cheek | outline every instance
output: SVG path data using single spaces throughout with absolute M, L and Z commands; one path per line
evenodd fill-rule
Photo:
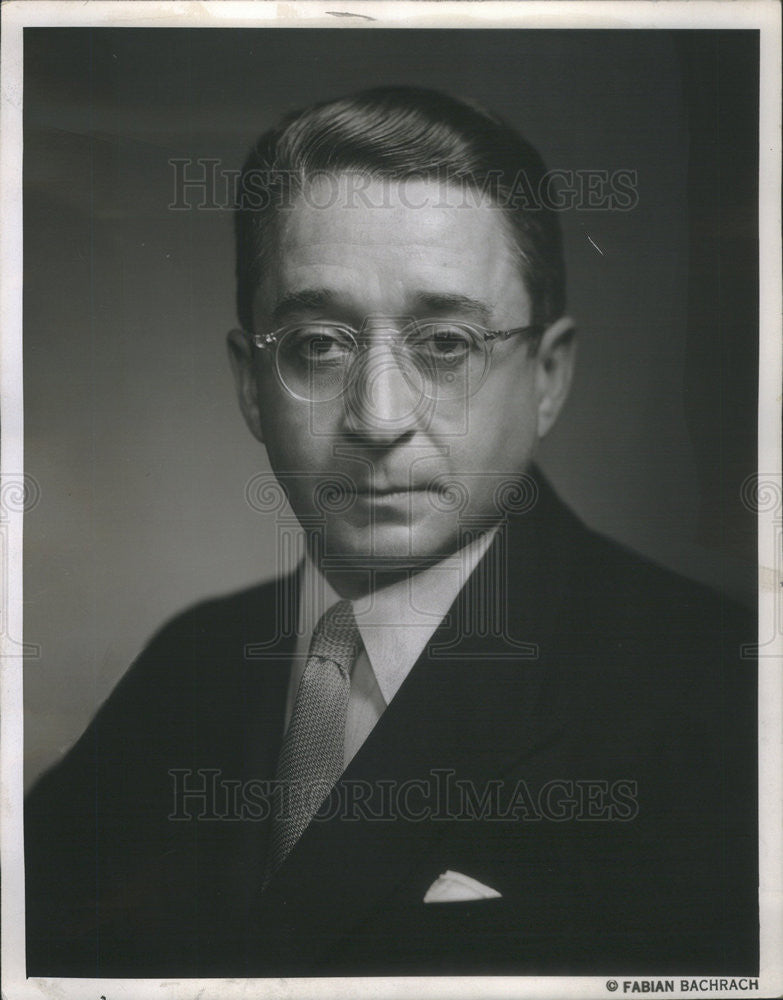
M 261 420 L 264 440 L 272 467 L 276 470 L 291 470 L 304 471 L 312 467 L 316 458 L 329 444 L 328 437 L 317 434 L 316 417 L 306 404 L 293 399 L 283 392 L 275 381 L 263 380 L 261 386 Z
M 467 468 L 508 473 L 521 471 L 535 446 L 537 439 L 537 405 L 532 377 L 519 377 L 515 379 L 497 379 L 494 384 L 486 383 L 475 397 L 468 401 L 462 424 L 463 433 L 457 433 L 443 438 L 455 460 Z M 445 419 L 441 429 L 446 429 Z
M 510 456 L 519 455 L 529 455 L 530 450 L 535 444 L 537 440 L 537 407 L 532 393 L 522 393 L 509 397 L 508 405 L 502 408 L 502 412 L 497 421 L 498 431 L 502 446 Z

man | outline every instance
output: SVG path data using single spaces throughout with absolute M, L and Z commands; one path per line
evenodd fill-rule
M 237 217 L 239 329 L 228 338 L 240 404 L 304 530 L 305 556 L 294 575 L 193 609 L 163 628 L 120 684 L 72 752 L 34 789 L 27 808 L 28 974 L 97 976 L 270 976 L 434 974 L 755 973 L 758 967 L 754 676 L 739 650 L 754 631 L 726 601 L 594 535 L 558 500 L 532 461 L 567 397 L 574 361 L 557 218 L 514 192 L 538 189 L 545 170 L 536 152 L 507 126 L 479 109 L 432 92 L 387 87 L 309 108 L 260 139 L 245 167 Z

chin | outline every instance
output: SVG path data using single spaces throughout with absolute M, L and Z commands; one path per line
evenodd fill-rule
M 326 557 L 358 569 L 397 569 L 414 568 L 432 563 L 455 551 L 459 546 L 458 534 L 434 530 L 432 526 L 422 525 L 412 529 L 408 524 L 355 527 L 342 523 L 326 534 L 324 553 Z

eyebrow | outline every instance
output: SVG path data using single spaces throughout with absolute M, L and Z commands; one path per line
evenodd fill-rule
M 484 301 L 457 293 L 447 292 L 419 291 L 412 296 L 413 311 L 419 314 L 436 315 L 448 314 L 466 316 L 483 325 L 489 325 L 493 307 Z M 281 322 L 292 313 L 299 311 L 315 311 L 342 305 L 341 297 L 327 288 L 320 288 L 307 288 L 289 292 L 282 296 L 273 309 L 272 318 L 275 325 Z
M 286 293 L 277 303 L 272 312 L 273 322 L 278 323 L 290 314 L 300 310 L 317 310 L 322 309 L 335 302 L 335 296 L 327 288 L 308 288 Z
M 414 298 L 418 311 L 426 311 L 436 314 L 444 313 L 466 315 L 483 325 L 488 325 L 493 312 L 493 307 L 485 302 L 471 297 L 456 293 L 419 292 Z

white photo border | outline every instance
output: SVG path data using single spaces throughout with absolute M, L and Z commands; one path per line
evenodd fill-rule
M 757 29 L 760 33 L 760 164 L 759 168 L 760 338 L 758 417 L 758 480 L 759 640 L 766 652 L 759 659 L 759 781 L 761 965 L 756 996 L 783 994 L 783 796 L 782 784 L 783 682 L 781 643 L 783 624 L 783 479 L 781 475 L 781 292 L 780 111 L 781 48 L 779 6 L 771 0 L 582 0 L 424 2 L 368 0 L 336 4 L 308 0 L 279 4 L 268 0 L 200 2 L 10 0 L 2 6 L 2 107 L 0 111 L 0 327 L 0 425 L 3 431 L 0 455 L 0 582 L 0 650 L 2 654 L 0 755 L 2 902 L 2 995 L 12 1000 L 46 997 L 134 1000 L 209 997 L 344 1000 L 354 997 L 421 997 L 519 998 L 610 997 L 619 984 L 604 977 L 417 977 L 278 980 L 26 979 L 24 920 L 22 643 L 22 575 L 23 518 L 29 486 L 23 478 L 22 304 L 22 185 L 23 31 L 25 27 L 257 27 L 409 29 L 462 27 L 494 29 Z M 698 993 L 713 997 L 737 995 L 719 990 Z

